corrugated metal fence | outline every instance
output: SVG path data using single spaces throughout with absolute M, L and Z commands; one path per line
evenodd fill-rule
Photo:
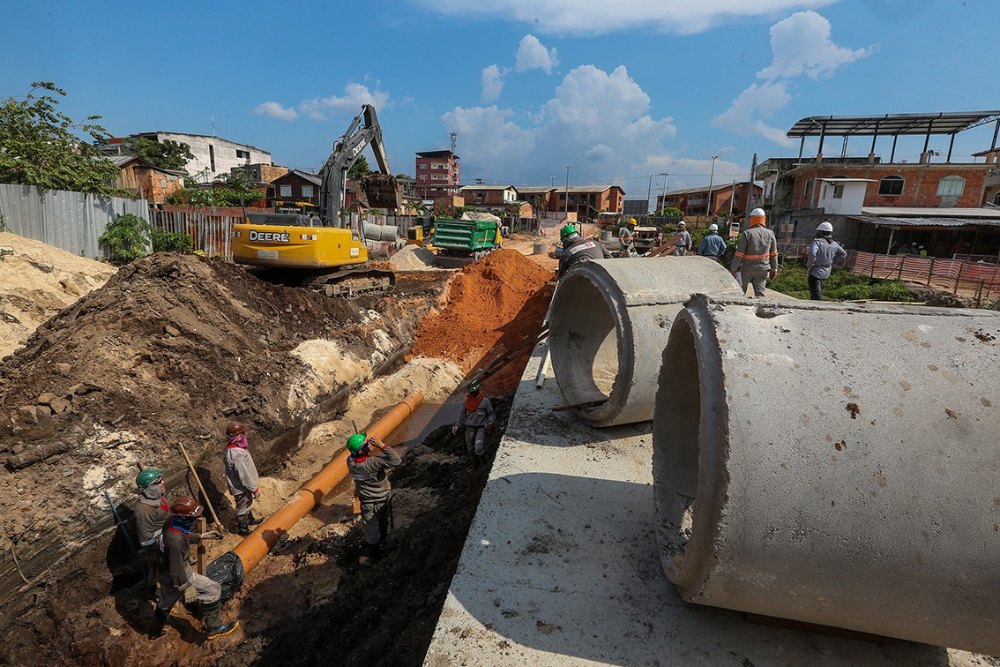
M 74 254 L 94 258 L 103 258 L 107 254 L 99 247 L 98 240 L 110 222 L 120 215 L 130 213 L 149 221 L 149 210 L 147 201 L 66 191 L 44 190 L 31 186 L 0 184 L 0 214 L 5 229 L 21 236 L 42 242 Z
M 1000 266 L 993 264 L 909 255 L 887 255 L 849 250 L 845 267 L 853 272 L 878 279 L 895 280 L 930 286 L 954 293 L 975 296 L 978 302 L 986 304 L 996 299 L 1000 292 Z M 810 241 L 779 241 L 779 253 L 787 257 L 805 261 Z

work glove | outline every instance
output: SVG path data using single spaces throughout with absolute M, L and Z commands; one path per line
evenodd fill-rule
M 495 426 L 494 422 L 490 421 L 485 425 L 486 431 L 491 434 L 494 430 Z
M 201 536 L 203 540 L 221 540 L 222 538 L 221 533 L 215 530 L 211 530 L 204 533 L 203 532 Z
M 456 424 L 451 427 L 451 433 L 456 436 L 459 430 L 459 426 L 460 425 Z
M 258 488 L 252 492 L 253 497 L 256 499 L 260 494 L 260 489 Z

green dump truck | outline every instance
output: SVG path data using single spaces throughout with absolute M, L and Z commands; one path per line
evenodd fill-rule
M 437 251 L 438 263 L 442 265 L 467 263 L 483 256 L 501 246 L 502 239 L 499 233 L 499 223 L 495 221 L 451 219 L 439 217 L 435 219 L 432 245 Z

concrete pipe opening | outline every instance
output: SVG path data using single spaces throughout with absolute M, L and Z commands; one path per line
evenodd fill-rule
M 615 259 L 583 262 L 573 267 L 562 279 L 554 295 L 551 308 L 549 342 L 554 373 L 567 404 L 582 406 L 575 411 L 581 419 L 600 427 L 652 420 L 661 356 L 675 315 L 693 293 L 740 297 L 739 289 L 729 272 L 716 262 L 702 257 L 633 259 Z
M 1000 656 L 1000 582 L 995 567 L 1000 521 L 1000 452 L 995 435 L 1000 417 L 994 404 L 1000 391 L 1000 358 L 991 342 L 1000 337 L 1000 316 L 989 311 L 847 306 L 803 303 L 769 304 L 713 300 L 698 296 L 676 316 L 662 360 L 653 429 L 653 465 L 658 545 L 664 570 L 685 601 Z

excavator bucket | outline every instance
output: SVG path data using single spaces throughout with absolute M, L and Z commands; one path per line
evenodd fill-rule
M 381 173 L 373 173 L 361 178 L 361 186 L 367 198 L 369 208 L 381 208 L 389 210 L 403 210 L 402 187 L 393 176 Z

